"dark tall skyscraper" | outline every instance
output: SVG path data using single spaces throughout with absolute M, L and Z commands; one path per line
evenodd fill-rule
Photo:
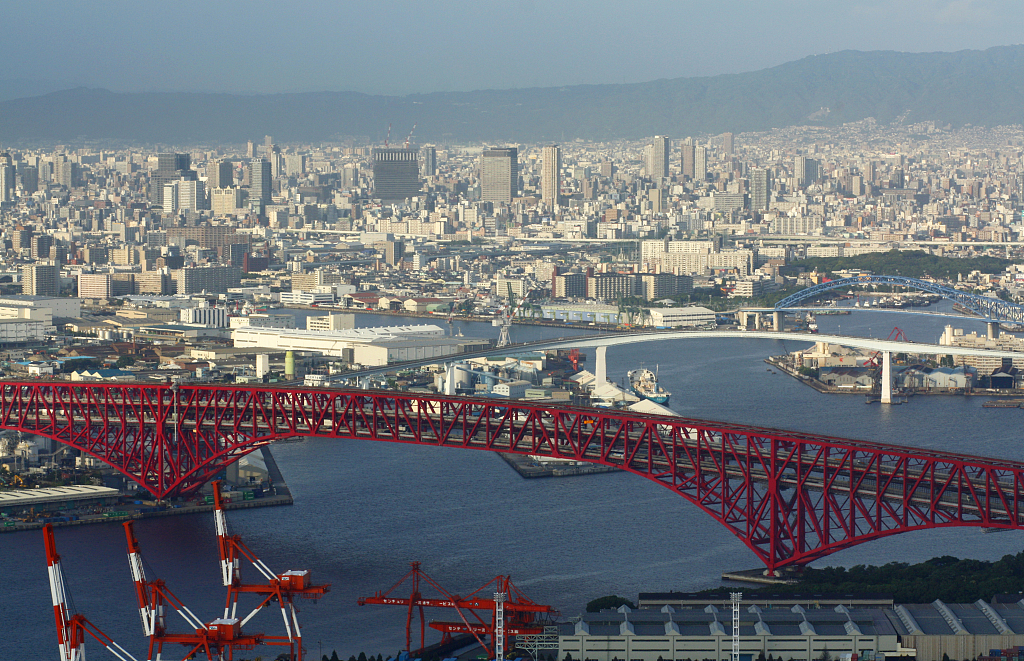
M 224 161 L 212 162 L 207 165 L 207 173 L 209 188 L 228 188 L 234 186 L 233 167 L 231 161 L 223 160 Z
M 192 160 L 188 154 L 174 153 L 159 153 L 157 157 L 157 169 L 151 174 L 150 183 L 150 199 L 157 206 L 164 207 L 164 190 L 167 183 L 183 179 L 193 181 L 199 180 L 196 171 L 190 169 Z
M 689 138 L 682 144 L 682 153 L 681 166 L 683 176 L 690 179 L 694 179 L 695 167 L 695 147 Z
M 420 192 L 418 153 L 416 149 L 396 148 L 373 148 L 372 155 L 374 186 L 374 197 L 378 198 L 385 202 L 399 202 L 411 197 L 418 196 Z
M 771 182 L 770 171 L 766 168 L 752 168 L 750 176 L 751 194 L 751 210 L 761 212 L 769 210 L 771 187 Z
M 250 201 L 254 203 L 269 204 L 272 199 L 272 181 L 271 164 L 268 160 L 261 158 L 256 158 L 251 161 L 250 170 Z

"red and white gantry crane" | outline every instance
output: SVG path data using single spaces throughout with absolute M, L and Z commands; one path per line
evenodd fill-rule
M 243 627 L 261 610 L 276 601 L 279 605 L 284 625 L 285 636 L 263 636 L 263 644 L 288 646 L 291 661 L 302 661 L 303 655 L 301 631 L 298 620 L 298 609 L 295 604 L 295 597 L 317 600 L 330 590 L 330 584 L 313 585 L 309 570 L 291 570 L 277 575 L 247 547 L 238 535 L 229 535 L 223 505 L 220 481 L 213 481 L 214 511 L 220 556 L 220 564 L 223 585 L 228 588 L 224 618 L 237 619 L 239 597 L 243 594 L 254 594 L 260 601 L 239 623 Z M 242 581 L 241 566 L 243 558 L 254 567 L 264 580 L 259 583 L 247 583 Z
M 48 573 L 57 631 L 60 661 L 85 661 L 85 638 L 87 634 L 101 644 L 114 656 L 121 661 L 137 661 L 135 657 L 128 652 L 81 614 L 72 614 L 67 604 L 67 595 L 60 558 L 56 551 L 52 525 L 48 523 L 44 526 L 43 531 Z
M 233 659 L 235 650 L 247 650 L 263 643 L 263 634 L 243 634 L 239 619 L 224 617 L 205 624 L 169 590 L 163 580 L 158 579 L 151 581 L 146 579 L 138 542 L 135 537 L 132 522 L 128 521 L 124 525 L 128 549 L 128 555 L 144 632 L 149 639 L 149 660 L 153 660 L 155 650 L 157 661 L 162 659 L 164 644 L 182 644 L 187 650 L 182 659 L 190 659 L 199 654 L 203 654 L 211 661 L 229 661 Z M 191 632 L 175 633 L 168 630 L 166 616 L 168 607 L 173 608 L 185 621 Z

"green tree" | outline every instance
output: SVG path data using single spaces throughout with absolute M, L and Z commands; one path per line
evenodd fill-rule
M 832 657 L 828 650 L 826 646 L 822 651 L 820 655 L 817 657 L 816 661 L 832 661 Z
M 610 595 L 591 600 L 586 607 L 586 612 L 595 613 L 608 608 L 617 608 L 623 605 L 627 605 L 631 608 L 635 608 L 635 605 L 628 599 L 615 595 Z
M 118 369 L 134 365 L 136 361 L 134 357 L 126 355 L 122 355 L 116 361 L 115 365 Z
M 360 652 L 360 653 L 357 658 L 357 661 L 367 661 L 367 658 L 365 652 Z

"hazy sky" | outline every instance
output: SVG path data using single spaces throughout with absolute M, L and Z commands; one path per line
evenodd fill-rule
M 0 79 L 54 80 L 121 91 L 158 90 L 261 92 L 344 90 L 389 94 L 476 89 L 632 82 L 756 70 L 811 55 L 843 50 L 955 51 L 1021 43 L 1024 24 L 1024 0 L 685 0 L 645 2 L 641 0 L 366 1 L 152 0 L 71 2 L 42 0 L 0 0 L 2 24 Z

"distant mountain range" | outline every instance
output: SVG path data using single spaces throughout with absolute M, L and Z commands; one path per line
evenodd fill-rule
M 399 143 L 416 123 L 416 142 L 521 142 L 632 139 L 658 134 L 680 136 L 764 130 L 795 125 L 836 125 L 869 117 L 888 123 L 906 113 L 906 122 L 933 120 L 958 126 L 969 124 L 989 126 L 1024 123 L 1024 46 L 1010 46 L 950 53 L 842 52 L 810 57 L 755 72 L 699 78 L 682 78 L 639 83 L 421 94 L 398 97 L 335 92 L 253 95 L 194 93 L 116 93 L 101 89 L 75 88 L 41 95 L 0 101 L 0 143 L 100 140 L 166 144 L 237 143 L 271 134 L 277 142 L 317 142 L 347 136 L 365 136 L 381 141 L 392 123 L 392 143 Z

